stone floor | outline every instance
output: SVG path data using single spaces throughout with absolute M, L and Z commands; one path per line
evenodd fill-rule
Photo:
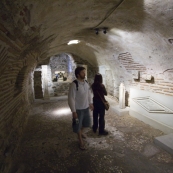
M 154 144 L 153 141 L 154 137 L 163 135 L 163 132 L 157 130 L 130 116 L 117 116 L 111 107 L 106 113 L 106 128 L 109 132 L 109 136 L 100 136 L 92 132 L 91 128 L 86 129 L 86 135 L 88 136 L 85 142 L 88 149 L 84 151 L 79 149 L 76 134 L 72 133 L 71 120 L 71 113 L 68 106 L 66 97 L 59 97 L 49 101 L 37 100 L 33 105 L 26 129 L 20 145 L 20 150 L 16 153 L 16 157 L 13 168 L 13 173 L 173 173 L 173 156 L 163 150 Z M 118 104 L 109 98 L 111 106 Z

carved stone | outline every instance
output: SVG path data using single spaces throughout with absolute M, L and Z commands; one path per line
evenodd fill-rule
M 125 87 L 123 83 L 121 83 L 119 87 L 119 105 L 120 109 L 124 109 L 125 107 Z

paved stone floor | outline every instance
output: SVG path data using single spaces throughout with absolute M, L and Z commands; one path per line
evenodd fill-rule
M 26 129 L 19 148 L 20 148 L 15 157 L 16 157 L 13 168 L 13 173 L 173 173 L 173 156 L 163 150 L 154 144 L 153 141 L 154 137 L 163 135 L 162 131 L 157 130 L 130 116 L 117 116 L 111 108 L 106 113 L 106 128 L 109 132 L 109 136 L 100 136 L 92 132 L 91 128 L 86 129 L 85 133 L 89 137 L 84 141 L 88 149 L 84 151 L 79 149 L 76 134 L 72 133 L 71 120 L 71 113 L 68 106 L 66 97 L 61 97 L 47 101 L 37 100 L 33 105 L 28 121 Z M 118 104 L 109 98 L 111 106 Z

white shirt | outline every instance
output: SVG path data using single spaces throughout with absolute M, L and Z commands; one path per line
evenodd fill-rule
M 71 84 L 69 89 L 68 98 L 68 103 L 70 108 L 72 112 L 76 112 L 76 110 L 79 110 L 88 108 L 90 104 L 92 104 L 91 92 L 90 87 L 86 81 L 82 82 L 78 80 L 77 79 L 78 83 L 78 91 L 76 85 L 73 81 Z

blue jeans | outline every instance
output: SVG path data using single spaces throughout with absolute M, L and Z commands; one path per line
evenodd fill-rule
M 93 100 L 94 109 L 93 112 L 93 131 L 96 131 L 98 128 L 98 124 L 99 126 L 99 133 L 103 133 L 105 128 L 105 118 L 104 120 L 105 112 L 105 108 L 103 103 L 101 102 L 103 101 L 97 100 Z

